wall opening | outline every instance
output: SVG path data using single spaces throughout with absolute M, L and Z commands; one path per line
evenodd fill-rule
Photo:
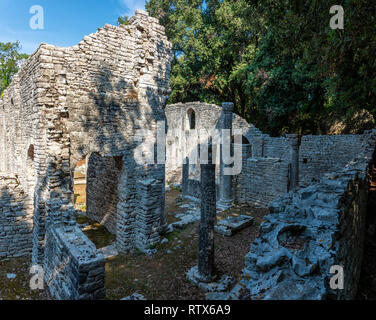
M 193 109 L 189 109 L 187 113 L 188 121 L 188 126 L 190 130 L 196 129 L 196 118 L 195 111 Z
M 123 160 L 121 156 L 113 157 L 103 157 L 97 153 L 92 153 L 87 160 L 86 179 L 86 214 L 88 218 L 99 223 L 112 233 L 116 235 L 117 211 L 117 206 L 119 201 L 118 192 L 118 185 L 123 166 Z
M 84 159 L 80 160 L 77 164 L 74 171 L 73 180 L 74 186 L 73 184 L 74 194 L 74 206 L 76 210 L 82 210 L 80 211 L 86 212 L 86 188 L 87 180 L 86 182 L 87 161 L 85 157 Z

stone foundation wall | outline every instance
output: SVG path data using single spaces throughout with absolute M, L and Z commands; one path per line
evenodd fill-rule
M 77 226 L 56 225 L 48 229 L 46 239 L 44 270 L 45 274 L 45 280 L 48 285 L 50 293 L 55 299 L 66 300 L 93 300 L 104 299 L 105 295 L 105 257 L 99 253 L 93 244 L 82 232 Z
M 0 175 L 0 259 L 18 257 L 31 254 L 32 246 L 33 212 L 33 205 L 32 200 L 23 190 L 21 186 L 17 185 L 18 181 L 16 177 Z

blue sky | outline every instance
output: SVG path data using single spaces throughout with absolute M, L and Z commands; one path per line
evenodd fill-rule
M 22 52 L 30 54 L 36 50 L 41 42 L 63 47 L 71 46 L 76 44 L 81 41 L 84 36 L 97 31 L 97 28 L 107 24 L 116 24 L 117 17 L 124 15 L 132 16 L 136 9 L 144 9 L 146 0 L 0 0 L 0 42 L 14 42 L 19 40 L 22 47 Z M 34 30 L 30 28 L 29 22 L 33 15 L 29 13 L 30 9 L 33 5 L 38 5 L 44 8 L 44 30 Z

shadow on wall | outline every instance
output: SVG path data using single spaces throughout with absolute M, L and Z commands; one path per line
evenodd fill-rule
M 31 198 L 27 196 L 20 186 L 14 184 L 6 185 L 4 181 L 0 181 L 1 186 L 0 205 L 0 260 L 24 256 L 30 254 L 32 250 L 32 230 L 33 226 L 32 215 L 32 207 Z

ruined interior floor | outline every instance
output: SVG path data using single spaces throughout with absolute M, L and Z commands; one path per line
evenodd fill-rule
M 198 222 L 186 225 L 183 229 L 174 231 L 164 236 L 169 241 L 154 247 L 159 251 L 151 257 L 141 252 L 130 254 L 121 254 L 116 257 L 108 259 L 106 263 L 106 300 L 118 300 L 137 292 L 149 299 L 165 300 L 170 299 L 185 299 L 200 300 L 205 298 L 204 292 L 186 280 L 185 272 L 197 263 Z M 218 220 L 229 215 L 245 214 L 255 217 L 255 221 L 253 225 L 229 237 L 216 234 L 215 245 L 215 260 L 219 273 L 230 275 L 238 279 L 244 264 L 244 258 L 249 249 L 250 245 L 258 235 L 259 227 L 268 210 L 246 206 L 238 206 L 218 215 Z M 23 257 L 0 262 L 0 300 L 45 300 L 50 298 L 47 290 L 41 291 L 29 291 L 29 273 L 30 257 Z M 357 299 L 364 300 L 371 300 L 376 299 L 376 271 L 374 267 L 376 260 L 376 242 L 371 237 L 367 237 L 361 278 Z M 85 233 L 94 243 L 98 249 L 113 243 L 116 237 L 99 224 L 89 220 L 84 215 L 77 215 L 77 223 L 81 225 Z M 173 189 L 166 193 L 166 216 L 169 224 L 178 220 L 170 212 L 185 212 L 180 206 L 187 201 L 180 198 L 180 191 Z M 82 185 L 76 189 L 76 205 L 85 212 L 85 200 Z M 369 210 L 374 210 L 376 202 L 376 180 L 371 184 Z M 16 279 L 8 279 L 7 274 L 16 274 Z
M 186 278 L 185 274 L 191 267 L 197 263 L 198 222 L 186 225 L 183 229 L 174 231 L 165 235 L 168 241 L 155 247 L 158 251 L 151 257 L 141 252 L 121 254 L 114 258 L 108 259 L 106 263 L 106 300 L 119 300 L 136 292 L 142 294 L 148 299 L 164 300 L 169 299 L 204 299 L 205 295 L 202 290 L 192 285 Z M 239 206 L 218 215 L 218 219 L 231 215 L 245 214 L 255 217 L 254 224 L 230 237 L 215 234 L 215 259 L 219 274 L 225 274 L 230 275 L 238 279 L 244 264 L 244 259 L 251 243 L 257 237 L 262 218 L 269 210 L 244 206 Z M 49 299 L 48 291 L 31 292 L 28 288 L 29 276 L 28 272 L 29 258 L 20 258 L 5 262 L 0 262 L 0 277 L 1 299 L 33 299 L 40 300 Z M 77 216 L 77 222 L 85 226 L 83 228 L 86 235 L 100 248 L 111 244 L 114 240 L 114 236 L 103 227 L 96 223 L 89 221 L 82 216 Z M 180 192 L 176 190 L 166 191 L 166 215 L 169 224 L 177 220 L 170 213 L 185 210 L 178 207 L 185 202 L 179 198 Z M 7 279 L 7 273 L 13 273 L 18 276 L 14 279 Z

